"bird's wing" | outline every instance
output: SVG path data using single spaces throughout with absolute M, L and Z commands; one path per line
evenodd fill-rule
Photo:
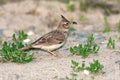
M 56 30 L 54 31 L 52 31 L 44 35 L 40 38 L 31 44 L 34 45 L 50 45 L 59 44 L 63 42 L 65 38 L 65 35 L 60 32 Z

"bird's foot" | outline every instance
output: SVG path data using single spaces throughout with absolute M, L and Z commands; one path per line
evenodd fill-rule
M 56 58 L 60 58 L 62 57 L 58 55 L 51 51 L 47 50 L 47 52 L 51 54 L 51 55 Z

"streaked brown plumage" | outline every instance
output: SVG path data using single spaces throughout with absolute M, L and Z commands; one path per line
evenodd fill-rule
M 25 50 L 31 48 L 39 48 L 45 50 L 54 55 L 57 55 L 52 52 L 52 51 L 57 49 L 63 46 L 65 43 L 67 39 L 68 35 L 68 29 L 71 24 L 76 24 L 76 22 L 72 22 L 68 21 L 65 17 L 61 15 L 62 20 L 60 22 L 56 30 L 54 30 L 44 35 L 34 42 L 29 46 L 27 46 L 23 48 L 21 48 L 21 50 Z

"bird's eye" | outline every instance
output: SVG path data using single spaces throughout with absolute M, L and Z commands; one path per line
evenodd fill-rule
M 64 28 L 67 29 L 69 25 L 68 21 L 67 23 L 66 21 L 63 25 Z
M 64 25 L 68 25 L 68 23 L 64 23 Z

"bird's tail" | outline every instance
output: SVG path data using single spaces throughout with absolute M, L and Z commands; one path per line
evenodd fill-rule
M 32 48 L 32 46 L 30 45 L 28 46 L 26 46 L 22 48 L 19 49 L 21 50 L 26 50 Z

